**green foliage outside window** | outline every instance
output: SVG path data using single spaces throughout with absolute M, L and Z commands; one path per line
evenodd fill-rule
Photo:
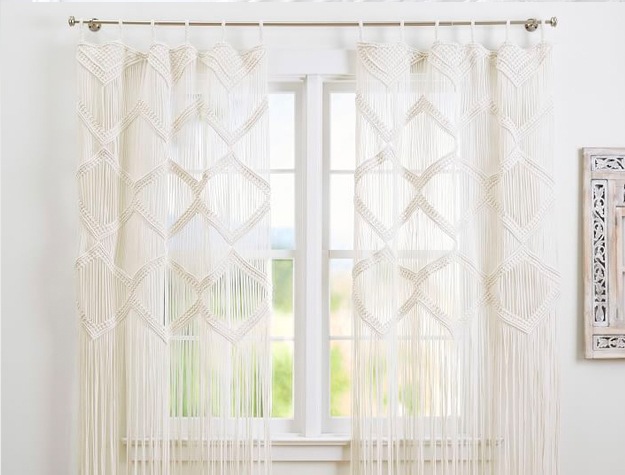
M 171 393 L 171 416 L 184 417 L 196 415 L 200 404 L 199 380 L 199 351 L 195 342 L 187 341 L 184 352 L 182 342 L 174 342 L 172 348 L 172 356 L 177 353 L 177 366 L 182 373 L 176 375 L 178 379 L 176 389 L 172 384 Z M 271 347 L 272 359 L 272 417 L 284 418 L 293 416 L 293 344 L 289 341 L 273 342 Z M 351 377 L 349 371 L 351 357 L 348 345 L 333 345 L 330 349 L 330 412 L 332 416 L 348 416 L 350 409 L 350 391 Z M 272 266 L 274 324 L 279 330 L 290 334 L 293 322 L 293 260 L 274 260 Z M 330 306 L 333 311 L 342 308 L 350 297 L 348 289 L 341 289 L 345 291 L 332 292 L 330 296 Z M 255 416 L 262 417 L 265 405 L 259 400 Z M 215 407 L 213 411 L 217 415 Z

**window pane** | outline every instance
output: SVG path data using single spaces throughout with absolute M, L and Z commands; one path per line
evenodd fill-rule
M 200 354 L 198 342 L 194 340 L 171 339 L 170 344 L 170 412 L 172 417 L 189 417 L 197 414 L 200 402 L 199 369 Z
M 335 250 L 348 249 L 353 249 L 354 219 L 353 192 L 354 194 L 354 178 L 353 174 L 344 175 L 330 175 L 330 248 Z
M 293 417 L 293 341 L 287 341 L 285 342 L 272 342 L 272 417 L 289 418 Z
M 352 353 L 351 354 L 352 341 L 330 341 L 330 415 L 336 417 L 346 417 L 351 415 Z
M 293 338 L 293 260 L 273 260 L 272 265 L 273 301 L 273 311 L 271 329 L 271 337 L 286 337 Z
M 329 307 L 330 313 L 329 332 L 330 336 L 349 336 L 352 332 L 352 266 L 353 264 L 351 259 L 331 259 L 329 267 Z
M 457 366 L 454 362 L 457 355 L 454 349 L 453 339 L 422 339 L 417 347 L 408 339 L 404 338 L 395 345 L 387 358 L 388 366 L 392 357 L 396 357 L 398 366 L 404 368 L 409 366 L 412 371 L 400 373 L 395 379 L 398 389 L 397 401 L 400 414 L 411 416 L 427 416 L 432 417 L 451 416 L 460 410 L 459 401 L 453 397 L 453 388 L 457 387 L 461 377 L 458 373 Z M 390 398 L 387 385 L 385 397 Z
M 271 174 L 271 219 L 272 223 L 271 238 L 273 249 L 294 249 L 295 238 L 294 215 L 295 203 L 294 176 L 291 172 L 284 174 Z
M 270 161 L 272 169 L 294 169 L 295 136 L 295 97 L 293 93 L 274 93 L 269 95 L 270 144 Z
M 330 149 L 331 157 L 330 161 L 331 169 L 354 169 L 355 165 L 355 93 L 332 93 L 330 97 Z

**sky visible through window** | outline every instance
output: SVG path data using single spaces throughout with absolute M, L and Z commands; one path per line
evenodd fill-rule
M 272 190 L 271 207 L 271 234 L 272 250 L 294 250 L 296 242 L 295 223 L 295 93 L 277 93 L 269 95 L 271 186 Z M 272 417 L 285 418 L 293 418 L 294 360 L 294 268 L 296 264 L 293 259 L 274 259 L 272 267 L 273 299 L 273 308 L 271 328 L 272 373 Z
M 329 183 L 329 251 L 347 251 L 347 257 L 353 253 L 354 209 L 353 205 L 355 156 L 355 94 L 351 92 L 334 92 L 330 94 L 329 113 L 330 127 L 329 146 L 330 154 L 328 179 Z M 329 405 L 330 415 L 334 417 L 351 416 L 352 340 L 352 308 L 351 304 L 352 282 L 351 274 L 353 262 L 352 258 L 335 258 L 331 256 L 328 263 L 329 299 L 329 360 L 330 392 Z

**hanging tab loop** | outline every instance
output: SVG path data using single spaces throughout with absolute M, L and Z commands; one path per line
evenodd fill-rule
M 435 42 L 438 42 L 439 38 L 439 20 L 436 20 L 435 23 Z
M 85 38 L 84 33 L 84 21 L 81 19 L 79 23 L 79 40 L 80 42 L 84 42 Z
M 471 39 L 471 43 L 474 44 L 475 42 L 475 37 L 474 33 L 475 25 L 475 21 L 473 20 L 471 20 L 470 29 Z
M 221 25 L 222 38 L 221 39 L 222 42 L 225 42 L 225 33 L 226 21 L 224 20 L 222 20 Z
M 261 19 L 261 21 L 259 21 L 259 39 L 261 44 L 264 44 L 264 23 Z
M 405 33 L 404 20 L 401 20 L 400 23 L 400 41 L 403 43 L 405 43 Z
M 544 21 L 541 20 L 539 23 L 541 39 L 541 43 L 544 43 L 545 41 L 545 34 Z
M 120 42 L 123 42 L 123 22 L 120 18 L 118 21 L 119 39 Z
M 506 23 L 506 32 L 505 41 L 508 42 L 509 42 L 509 36 L 510 24 L 510 20 L 507 20 Z
M 152 43 L 155 43 L 156 39 L 155 25 L 155 21 L 153 20 L 152 19 L 150 23 L 151 27 Z
M 191 42 L 189 41 L 190 37 L 189 28 L 190 24 L 188 19 L 186 19 L 185 22 L 185 44 L 189 44 Z
M 359 41 L 362 42 L 363 42 L 363 31 L 364 29 L 363 22 L 361 19 L 359 22 Z

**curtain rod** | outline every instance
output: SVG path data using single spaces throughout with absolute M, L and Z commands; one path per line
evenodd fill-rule
M 167 26 L 183 26 L 188 25 L 185 21 L 156 20 L 152 21 L 142 20 L 102 20 L 95 18 L 87 20 L 77 19 L 73 16 L 69 16 L 68 22 L 70 27 L 83 23 L 88 25 L 91 31 L 99 31 L 102 25 L 146 25 Z M 472 25 L 481 26 L 506 25 L 508 21 L 502 20 L 494 20 L 464 21 L 442 21 L 438 22 L 428 21 L 406 21 L 402 24 L 407 27 L 444 26 L 468 26 Z M 265 27 L 359 27 L 361 22 L 347 21 L 311 22 L 270 21 L 261 23 Z M 555 16 L 545 20 L 530 18 L 526 20 L 510 20 L 509 25 L 523 25 L 528 32 L 536 31 L 541 23 L 555 28 L 559 22 Z M 382 27 L 387 26 L 401 26 L 401 21 L 368 21 L 362 23 L 362 26 Z M 224 23 L 228 26 L 244 27 L 255 26 L 260 26 L 261 22 L 235 21 Z M 188 26 L 224 26 L 222 22 L 189 21 Z

